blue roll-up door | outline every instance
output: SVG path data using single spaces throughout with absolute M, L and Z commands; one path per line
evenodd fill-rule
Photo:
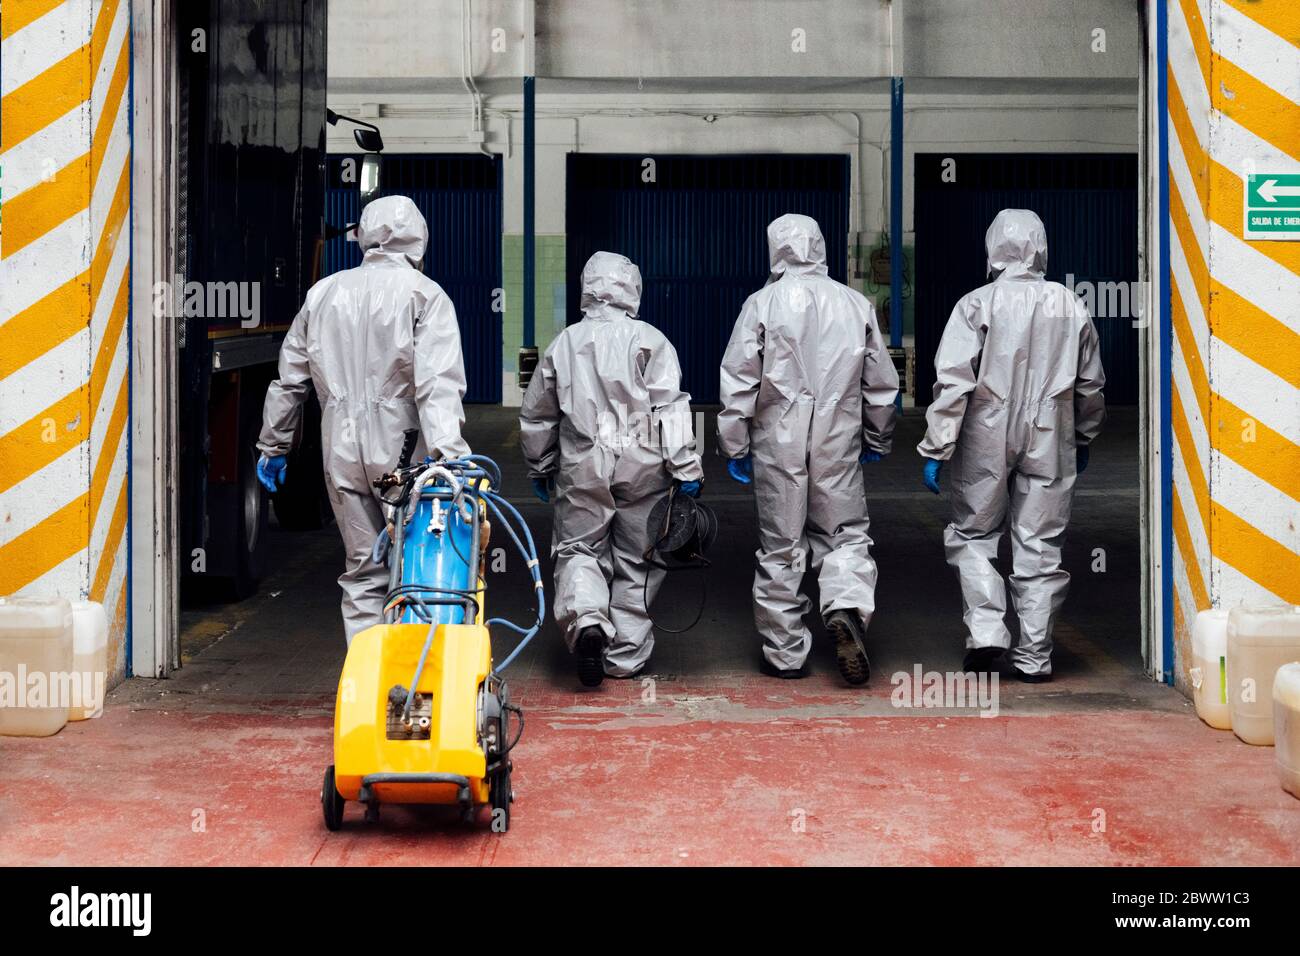
M 502 383 L 502 340 L 501 313 L 493 309 L 497 289 L 502 288 L 502 203 L 500 158 L 478 155 L 390 154 L 383 157 L 383 194 L 406 194 L 418 205 L 428 224 L 430 239 L 423 270 L 447 292 L 455 306 L 460 327 L 468 386 L 465 402 L 500 403 Z M 341 181 L 343 160 L 352 159 L 359 170 L 361 156 L 331 155 L 326 216 L 332 226 L 357 221 L 357 183 Z M 361 252 L 356 243 L 340 235 L 326 243 L 323 275 L 361 264 Z
M 601 250 L 624 254 L 640 267 L 644 288 L 640 317 L 664 331 L 676 347 L 683 369 L 683 385 L 700 404 L 718 402 L 720 360 L 744 300 L 763 285 L 769 274 L 765 227 L 783 213 L 800 213 L 817 219 L 825 236 L 830 275 L 843 282 L 846 276 L 850 164 L 847 155 L 747 155 L 721 156 L 570 154 L 567 162 L 566 251 L 568 322 L 580 320 L 580 271 L 592 253 Z
M 1104 309 L 1094 306 L 1094 319 L 1100 338 L 1108 404 L 1137 404 L 1138 398 L 1139 331 L 1135 328 L 1138 269 L 1137 157 L 1133 154 L 918 154 L 915 158 L 915 286 L 917 403 L 929 403 L 934 379 L 933 358 L 951 310 L 962 295 L 986 282 L 985 233 L 997 212 L 1004 208 L 1025 208 L 1035 210 L 1045 225 L 1048 243 L 1048 278 L 1059 282 L 1088 283 L 1097 291 L 1100 283 L 1124 283 L 1130 299 L 1127 314 L 1100 314 Z M 945 183 L 943 162 L 955 159 L 955 181 Z M 1107 312 L 1118 300 L 1108 295 Z

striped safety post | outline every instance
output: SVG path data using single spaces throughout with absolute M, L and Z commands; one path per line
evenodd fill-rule
M 1289 0 L 1165 0 L 1167 20 L 1167 86 L 1170 313 L 1172 336 L 1170 406 L 1172 449 L 1173 616 L 1177 684 L 1187 686 L 1192 620 L 1199 609 L 1249 602 L 1300 603 L 1300 242 L 1247 239 L 1243 220 L 1247 178 L 1253 173 L 1300 173 L 1300 4 Z
M 122 674 L 126 614 L 127 426 L 129 408 L 130 180 L 130 12 L 128 0 L 5 0 L 0 11 L 0 426 L 0 595 L 18 592 L 102 601 L 110 618 L 110 680 Z

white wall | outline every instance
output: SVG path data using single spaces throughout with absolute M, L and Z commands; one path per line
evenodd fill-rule
M 1142 44 L 1135 4 L 1129 0 L 893 0 L 893 32 L 886 0 L 431 0 L 414 9 L 408 0 L 374 0 L 366 4 L 331 4 L 329 29 L 330 105 L 340 111 L 377 117 L 391 151 L 450 152 L 482 149 L 507 155 L 505 231 L 521 231 L 520 78 L 528 61 L 530 8 L 535 11 L 537 103 L 538 232 L 564 232 L 564 155 L 570 151 L 634 152 L 847 152 L 853 157 L 853 229 L 873 232 L 882 228 L 882 198 L 887 195 L 888 87 L 891 36 L 907 78 L 906 165 L 916 151 L 1134 151 L 1138 146 L 1137 79 Z M 463 61 L 471 64 L 487 144 L 481 147 L 469 137 L 476 102 L 460 73 Z M 352 150 L 351 131 L 341 126 L 331 131 L 330 150 Z M 805 50 L 795 53 L 794 30 L 805 30 Z M 904 222 L 911 228 L 910 175 Z M 468 60 L 461 59 L 464 34 L 471 48 Z
M 912 243 L 912 156 L 918 152 L 1136 152 L 1139 143 L 1138 80 L 1142 44 L 1139 20 L 1133 0 L 894 0 L 892 33 L 889 3 L 871 0 L 535 0 L 431 0 L 414 16 L 409 2 L 377 0 L 363 5 L 331 4 L 329 31 L 330 107 L 374 119 L 381 127 L 390 152 L 456 152 L 482 150 L 505 155 L 504 231 L 522 233 L 522 77 L 532 51 L 537 79 L 536 229 L 541 236 L 565 233 L 565 157 L 570 151 L 644 154 L 776 152 L 849 154 L 852 164 L 850 246 L 875 244 L 887 222 L 890 64 L 902 70 L 906 82 L 904 243 Z M 330 132 L 330 151 L 354 151 L 350 130 L 341 125 Z M 514 356 L 508 343 L 503 363 L 509 403 Z M 462 28 L 472 49 L 462 60 Z M 472 81 L 461 75 L 462 62 L 471 63 Z M 539 310 L 539 332 L 551 324 Z
M 538 74 L 552 77 L 645 78 L 857 77 L 889 75 L 888 46 L 889 5 L 876 0 L 654 0 L 555 0 L 537 3 Z
M 366 0 L 334 0 L 329 5 L 328 30 L 328 57 L 331 85 L 346 87 L 354 80 L 380 88 L 411 87 L 421 79 L 442 81 L 453 77 L 459 87 L 462 64 L 462 0 Z M 519 76 L 523 68 L 524 8 L 523 0 L 476 0 L 468 6 L 473 52 L 471 73 L 476 77 Z M 499 53 L 492 50 L 494 30 L 502 30 L 508 51 Z
M 906 76 L 1032 80 L 1041 78 L 1138 79 L 1142 53 L 1142 34 L 1138 27 L 1137 0 L 901 0 L 902 16 L 896 15 L 896 28 L 900 21 Z
M 797 81 L 881 77 L 896 72 L 912 77 L 1000 78 L 1137 78 L 1141 52 L 1135 0 L 620 0 L 381 0 L 363 3 L 331 3 L 329 28 L 331 73 L 341 93 L 372 79 L 386 79 L 392 88 L 427 91 L 461 75 L 461 31 L 466 21 L 475 46 L 471 73 L 484 80 L 524 74 L 530 11 L 536 26 L 536 76 L 655 81 L 783 78 Z M 1096 30 L 1105 30 L 1106 52 L 1096 50 Z

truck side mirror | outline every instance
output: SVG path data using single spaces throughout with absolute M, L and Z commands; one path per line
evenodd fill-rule
M 378 129 L 368 126 L 360 126 L 354 130 L 354 139 L 360 149 L 367 152 L 381 152 L 384 147 L 382 136 Z

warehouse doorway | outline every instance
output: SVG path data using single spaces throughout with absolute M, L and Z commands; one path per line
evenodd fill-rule
M 167 53 L 175 58 L 176 263 L 164 272 L 184 288 L 232 287 L 258 307 L 255 319 L 241 315 L 217 323 L 206 311 L 186 309 L 177 344 L 178 462 L 166 485 L 179 514 L 175 528 L 178 622 L 155 648 L 149 671 L 166 673 L 264 607 L 268 594 L 300 599 L 313 580 L 336 577 L 338 538 L 322 472 L 319 407 L 314 395 L 307 396 L 280 491 L 268 496 L 256 474 L 264 395 L 277 370 L 280 345 L 309 288 L 324 276 L 360 265 L 362 254 L 351 227 L 361 215 L 361 153 L 326 153 L 327 129 L 345 119 L 344 130 L 365 125 L 326 108 L 327 4 L 319 0 L 296 7 L 293 16 L 268 19 L 264 4 L 253 0 L 179 12 Z M 406 195 L 417 204 L 430 230 L 422 270 L 441 285 L 456 307 L 467 381 L 466 403 L 496 403 L 501 400 L 502 160 L 499 155 L 383 152 L 380 195 Z M 250 90 L 258 103 L 278 103 L 274 124 L 247 121 Z
M 1071 573 L 1071 591 L 1064 620 L 1057 625 L 1058 644 L 1093 668 L 1105 657 L 1133 671 L 1149 668 L 1140 636 L 1144 610 L 1143 510 L 1141 432 L 1145 425 L 1141 365 L 1144 346 L 1139 319 L 1146 307 L 1138 249 L 1140 231 L 1138 155 L 1122 153 L 1019 154 L 957 153 L 917 153 L 914 159 L 915 231 L 915 401 L 921 407 L 930 403 L 935 376 L 934 357 L 953 307 L 964 294 L 986 283 L 985 232 L 1001 208 L 1030 208 L 1042 218 L 1048 238 L 1048 279 L 1070 286 L 1090 310 L 1100 338 L 1108 419 L 1093 449 L 1089 470 L 1078 480 L 1062 565 Z M 1003 538 L 999 562 L 1004 570 L 1010 567 L 1009 542 Z
M 502 324 L 497 292 L 502 286 L 502 212 L 501 157 L 472 154 L 385 154 L 381 195 L 404 195 L 415 201 L 429 227 L 429 239 L 422 270 L 445 290 L 456 307 L 467 380 L 466 403 L 500 403 L 502 395 Z M 360 155 L 330 154 L 326 206 L 327 222 L 350 223 L 358 219 L 359 196 L 355 179 L 344 173 L 360 168 Z M 322 276 L 357 266 L 361 261 L 361 250 L 351 236 L 339 234 L 325 244 Z
M 769 274 L 765 227 L 783 213 L 800 213 L 818 220 L 825 238 L 830 276 L 842 282 L 846 279 L 849 218 L 850 157 L 846 155 L 719 155 L 570 154 L 567 159 L 566 248 L 568 322 L 580 320 L 580 272 L 592 253 L 601 250 L 624 254 L 639 266 L 644 286 L 640 317 L 665 333 L 675 346 L 682 364 L 683 385 L 697 404 L 718 402 L 718 367 L 744 299 L 763 285 Z

